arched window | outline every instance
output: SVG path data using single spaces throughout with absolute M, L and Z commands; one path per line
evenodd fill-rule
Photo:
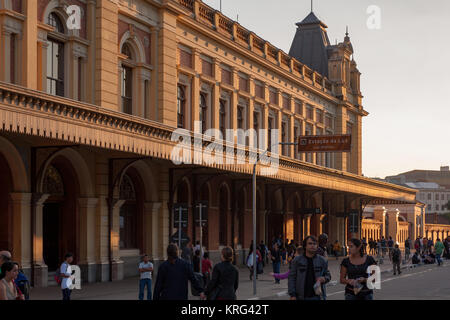
M 132 68 L 128 65 L 126 65 L 126 61 L 122 64 L 121 81 L 121 87 L 122 107 L 122 111 L 128 114 L 132 114 L 132 110 L 133 98 L 132 100 L 133 92 L 133 72 Z M 122 48 L 121 53 L 127 56 L 127 60 L 132 61 L 133 59 L 132 51 L 129 44 L 125 43 Z
M 49 45 L 47 49 L 47 93 L 60 96 L 64 96 L 64 43 L 49 36 L 48 39 Z M 64 34 L 65 30 L 61 20 L 56 13 L 51 13 L 48 17 L 47 23 L 51 26 L 55 28 L 55 32 Z
M 126 249 L 137 248 L 137 240 L 136 231 L 138 226 L 137 223 L 137 213 L 136 194 L 135 187 L 132 180 L 128 175 L 124 175 L 120 187 L 120 199 L 125 201 L 120 210 L 120 249 Z
M 200 122 L 201 120 L 202 129 L 201 127 L 201 132 L 204 134 L 207 128 L 207 98 L 206 93 L 200 93 L 200 106 L 199 113 L 200 111 L 199 117 Z
M 186 101 L 185 94 L 185 90 L 184 86 L 180 85 L 178 85 L 177 98 L 177 127 L 180 128 L 184 128 L 185 126 L 185 105 Z

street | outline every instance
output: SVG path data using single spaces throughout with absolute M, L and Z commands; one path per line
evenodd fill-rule
M 393 276 L 391 272 L 391 265 L 387 262 L 380 266 L 382 272 L 381 277 L 381 290 L 376 290 L 374 296 L 376 300 L 392 300 L 415 299 L 419 300 L 434 299 L 450 299 L 450 264 L 448 260 L 441 268 L 436 265 L 429 265 L 403 270 L 401 276 Z M 81 290 L 73 290 L 72 300 L 137 300 L 138 294 L 138 278 L 129 278 L 121 281 L 89 284 L 83 284 Z M 248 270 L 244 268 L 239 268 L 240 274 L 240 282 L 237 294 L 239 300 L 287 300 L 287 280 L 282 280 L 280 284 L 274 284 L 273 278 L 269 274 L 272 267 L 266 266 L 264 274 L 259 276 L 257 287 L 258 288 L 256 298 L 253 294 L 253 288 L 248 276 Z M 327 290 L 328 300 L 344 300 L 344 286 L 339 283 L 339 268 L 340 262 L 332 259 L 329 262 L 329 269 L 332 275 L 332 280 Z M 61 292 L 58 287 L 54 287 L 32 289 L 31 300 L 61 300 Z M 287 272 L 287 265 L 282 267 L 281 272 Z M 190 296 L 189 300 L 198 300 L 197 297 Z

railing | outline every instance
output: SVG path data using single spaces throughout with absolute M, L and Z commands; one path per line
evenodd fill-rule
M 195 0 L 179 0 L 179 3 L 183 6 L 187 8 L 189 10 L 193 12 L 194 8 L 194 4 Z
M 282 66 L 284 70 L 288 70 L 296 76 L 298 75 L 312 85 L 316 87 L 318 86 L 332 94 L 333 90 L 332 83 L 322 75 L 316 74 L 314 82 L 313 77 L 313 71 L 304 65 L 299 61 L 273 46 L 257 36 L 250 37 L 251 32 L 206 4 L 199 0 L 175 0 L 185 8 L 192 12 L 197 13 L 196 19 L 200 22 L 210 27 L 214 28 L 220 33 L 230 38 L 235 35 L 234 41 L 258 54 L 260 56 L 264 57 L 266 42 L 267 46 L 266 59 L 275 64 Z M 278 60 L 278 51 L 281 51 L 281 61 Z M 293 65 L 293 70 L 290 69 L 292 59 Z M 234 24 L 236 29 L 233 31 Z
M 214 10 L 209 7 L 205 5 L 201 4 L 199 7 L 199 14 L 200 18 L 206 22 L 212 25 L 214 24 Z

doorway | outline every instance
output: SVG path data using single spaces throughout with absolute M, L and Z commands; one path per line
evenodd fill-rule
M 62 258 L 60 250 L 61 231 L 61 203 L 45 203 L 43 209 L 43 255 L 45 264 L 48 266 L 48 272 L 56 271 L 59 265 L 62 261 Z

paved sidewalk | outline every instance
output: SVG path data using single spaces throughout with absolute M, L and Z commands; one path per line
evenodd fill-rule
M 139 277 L 133 277 L 121 281 L 87 284 L 82 284 L 82 289 L 72 291 L 72 300 L 138 300 L 138 289 Z M 287 280 L 282 280 L 280 284 L 275 284 L 274 279 L 268 274 L 273 271 L 271 265 L 267 265 L 264 269 L 264 274 L 259 275 L 257 282 L 257 293 L 256 297 L 260 298 L 279 297 L 287 295 Z M 253 294 L 253 283 L 249 278 L 249 270 L 243 267 L 239 268 L 240 278 L 239 288 L 237 292 L 238 299 L 244 300 L 256 298 Z M 31 288 L 31 298 L 34 300 L 57 300 L 61 299 L 61 291 L 59 287 L 54 286 L 46 288 Z M 342 258 L 337 259 L 329 258 L 329 268 L 332 278 L 329 286 L 340 286 L 339 281 L 340 265 Z M 388 259 L 380 265 L 382 273 L 388 272 L 392 272 L 392 266 Z M 282 273 L 288 271 L 288 265 L 282 265 L 281 270 Z M 191 296 L 190 299 L 194 300 L 199 298 Z

